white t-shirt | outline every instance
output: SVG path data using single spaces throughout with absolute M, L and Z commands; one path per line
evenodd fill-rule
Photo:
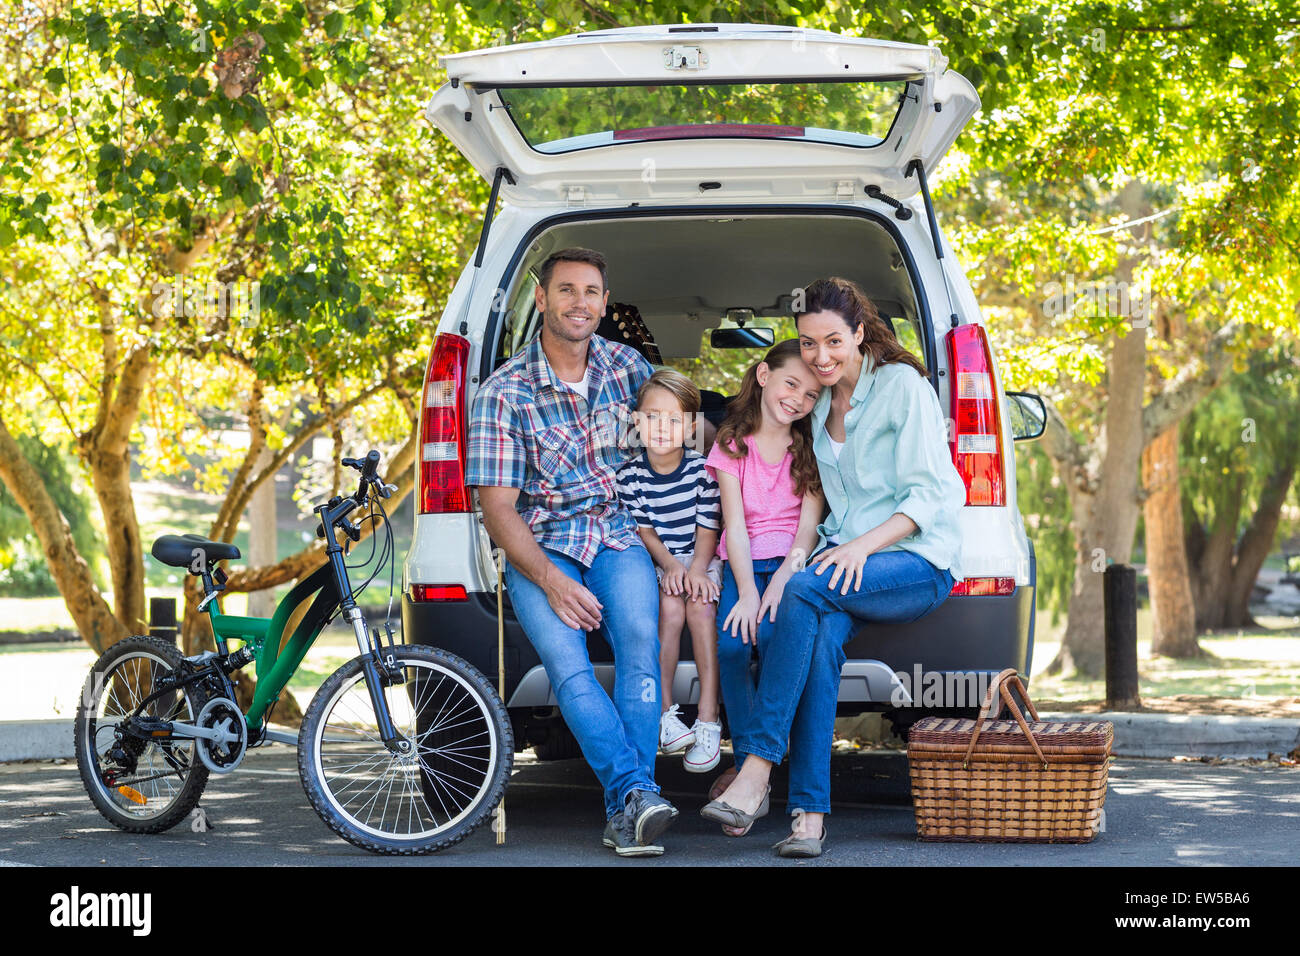
M 834 440 L 830 435 L 827 428 L 827 437 L 831 447 L 832 452 L 837 462 L 843 449 L 845 443 Z M 839 544 L 839 538 L 837 535 L 827 537 L 827 543 L 832 545 Z
M 588 395 L 590 376 L 590 365 L 589 363 L 581 381 L 576 383 L 572 382 L 568 382 L 557 378 L 562 384 L 579 395 L 585 400 L 590 400 Z

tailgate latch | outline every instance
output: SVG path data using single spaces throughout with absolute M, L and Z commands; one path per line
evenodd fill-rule
M 679 45 L 664 48 L 663 52 L 665 68 L 671 70 L 696 70 L 706 68 L 708 64 L 708 55 L 697 46 L 690 46 Z

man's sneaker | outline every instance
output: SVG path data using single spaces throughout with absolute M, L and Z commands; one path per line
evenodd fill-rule
M 629 824 L 633 828 L 634 842 L 641 846 L 653 846 L 656 840 L 671 824 L 678 814 L 677 809 L 665 799 L 655 793 L 649 791 L 634 789 L 628 795 L 625 802 L 625 815 Z
M 637 843 L 635 837 L 635 826 L 628 818 L 625 812 L 621 811 L 607 822 L 602 839 L 603 845 L 614 849 L 619 856 L 637 857 L 662 855 L 664 847 L 654 844 L 641 845 Z
M 683 757 L 684 768 L 690 772 L 700 773 L 710 771 L 718 765 L 720 757 L 721 724 L 716 722 L 704 722 L 697 719 L 692 730 L 695 742 Z
M 663 752 L 670 754 L 679 752 L 692 745 L 695 741 L 694 732 L 683 723 L 677 715 L 679 710 L 678 705 L 675 704 L 662 714 L 660 724 L 660 746 Z

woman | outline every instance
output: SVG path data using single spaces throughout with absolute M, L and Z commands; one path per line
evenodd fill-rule
M 837 277 L 815 281 L 804 290 L 804 309 L 795 314 L 802 356 L 823 388 L 812 414 L 814 449 L 830 513 L 819 529 L 818 554 L 787 585 L 760 678 L 757 697 L 745 730 L 733 743 L 745 762 L 728 788 L 701 811 L 704 816 L 744 831 L 768 811 L 769 777 L 789 741 L 792 834 L 776 846 L 782 856 L 820 856 L 825 833 L 822 817 L 829 812 L 830 755 L 844 645 L 864 622 L 910 622 L 941 605 L 961 575 L 957 565 L 959 543 L 956 517 L 965 500 L 964 485 L 952 462 L 942 413 L 923 366 L 902 345 L 856 284 Z

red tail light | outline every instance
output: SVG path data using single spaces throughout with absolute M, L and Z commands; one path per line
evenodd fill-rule
M 469 512 L 470 508 L 469 494 L 464 482 L 467 453 L 466 447 L 465 380 L 470 344 L 464 337 L 442 333 L 435 336 L 424 385 L 420 427 L 421 446 L 420 461 L 419 510 L 421 514 Z
M 1009 595 L 1015 592 L 1015 579 L 1011 577 L 999 577 L 995 578 L 968 578 L 956 584 L 950 594 L 952 596 L 970 596 Z
M 467 601 L 467 593 L 465 587 L 458 585 L 411 585 L 411 596 L 413 601 L 421 602 Z
M 951 404 L 953 425 L 950 441 L 954 462 L 967 487 L 967 505 L 1000 506 L 1005 505 L 1005 478 L 1000 417 L 988 343 L 982 327 L 972 324 L 953 329 L 947 336 L 949 367 L 952 378 Z

